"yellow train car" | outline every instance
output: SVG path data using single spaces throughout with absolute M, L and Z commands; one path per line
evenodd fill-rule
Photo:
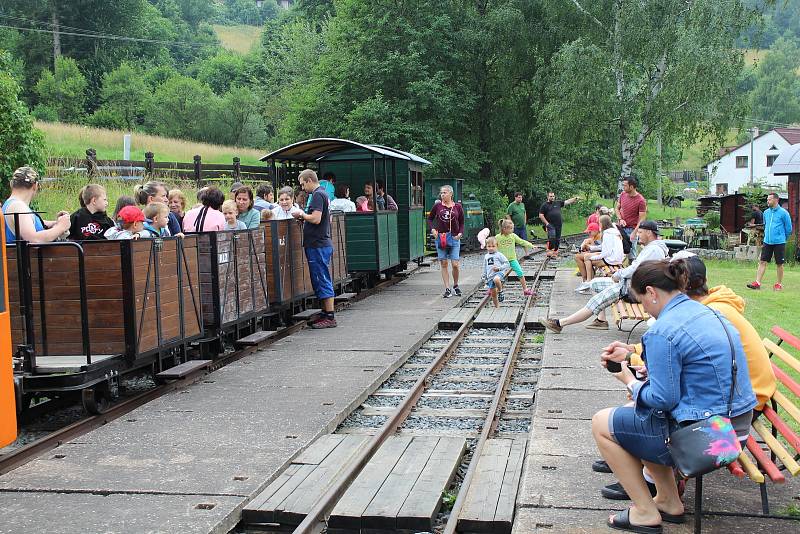
M 15 440 L 17 436 L 16 406 L 14 386 L 11 335 L 8 290 L 8 281 L 6 269 L 5 224 L 4 217 L 0 217 L 0 250 L 2 250 L 2 257 L 0 263 L 0 284 L 2 284 L 0 300 L 0 446 L 6 446 Z

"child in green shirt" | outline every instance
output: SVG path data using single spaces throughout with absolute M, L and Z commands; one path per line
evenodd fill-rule
M 516 273 L 520 280 L 523 290 L 523 294 L 527 296 L 532 294 L 532 290 L 527 287 L 524 272 L 517 258 L 516 249 L 516 245 L 520 245 L 527 249 L 535 248 L 533 244 L 521 238 L 514 233 L 514 224 L 512 220 L 508 219 L 503 219 L 500 223 L 500 233 L 495 236 L 497 243 L 497 250 L 501 253 L 509 260 L 512 270 Z

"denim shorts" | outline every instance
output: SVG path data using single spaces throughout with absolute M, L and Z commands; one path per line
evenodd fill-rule
M 625 450 L 637 458 L 654 463 L 669 466 L 675 466 L 666 444 L 666 439 L 670 432 L 670 426 L 667 413 L 654 410 L 648 410 L 640 415 L 637 415 L 633 406 L 622 406 L 614 409 L 609 418 L 609 431 L 614 440 Z
M 448 232 L 446 235 L 446 246 L 443 248 L 441 247 L 440 238 L 435 239 L 436 244 L 437 256 L 439 260 L 460 260 L 460 249 L 461 241 L 453 238 L 452 234 Z
M 489 279 L 487 280 L 487 284 L 486 284 L 489 289 L 491 289 L 495 287 L 495 278 L 498 277 L 500 278 L 500 282 L 504 284 L 505 280 L 504 276 L 502 272 L 496 272 L 491 274 Z
M 304 248 L 308 263 L 310 276 L 313 288 L 318 299 L 323 299 L 332 298 L 335 296 L 329 267 L 333 251 L 333 247 L 323 247 L 319 248 Z

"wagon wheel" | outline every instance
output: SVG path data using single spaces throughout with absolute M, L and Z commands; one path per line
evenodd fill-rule
M 83 407 L 89 414 L 98 415 L 107 411 L 110 405 L 110 395 L 107 386 L 104 384 L 82 390 L 81 395 L 81 399 Z

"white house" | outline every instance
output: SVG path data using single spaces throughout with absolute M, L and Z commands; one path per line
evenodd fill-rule
M 737 192 L 740 187 L 745 186 L 750 182 L 751 164 L 753 165 L 753 182 L 759 182 L 785 190 L 787 182 L 787 176 L 776 176 L 771 173 L 771 168 L 775 160 L 782 151 L 791 146 L 800 143 L 800 128 L 776 128 L 759 135 L 757 134 L 752 142 L 753 162 L 750 161 L 751 153 L 751 142 L 735 147 L 725 148 L 720 151 L 720 157 L 706 165 L 706 169 L 709 179 L 710 194 L 724 194 Z

